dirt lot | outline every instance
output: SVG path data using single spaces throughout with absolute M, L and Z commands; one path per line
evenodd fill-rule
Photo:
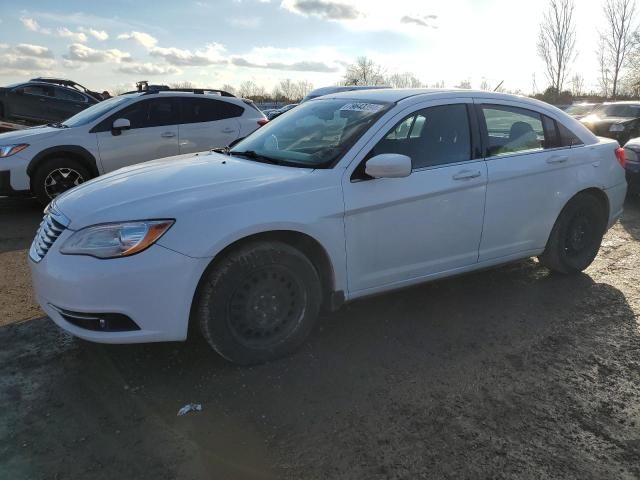
M 25 251 L 39 221 L 40 211 L 32 202 L 0 200 L 0 326 L 0 381 L 0 477 L 10 479 L 219 479 L 286 478 L 296 479 L 541 478 L 640 478 L 640 205 L 640 200 L 629 201 L 624 219 L 607 235 L 599 257 L 586 274 L 573 277 L 551 275 L 532 260 L 354 303 L 326 318 L 300 353 L 276 363 L 254 368 L 237 368 L 224 363 L 198 337 L 182 344 L 107 346 L 84 343 L 60 331 L 33 305 L 26 268 Z M 202 402 L 204 411 L 177 418 L 177 409 L 188 402 Z

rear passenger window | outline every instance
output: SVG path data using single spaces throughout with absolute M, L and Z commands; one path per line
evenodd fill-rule
M 577 136 L 561 123 L 557 122 L 560 137 L 561 145 L 564 146 L 573 146 L 582 145 L 583 143 Z
M 227 102 L 210 99 L 191 99 L 186 102 L 185 123 L 192 123 L 209 122 L 242 116 L 244 111 L 244 107 Z
M 524 109 L 505 106 L 491 105 L 493 106 L 481 106 L 487 130 L 488 138 L 487 153 L 488 157 L 525 151 L 542 150 L 545 144 L 545 138 L 541 115 L 536 112 Z
M 44 86 L 34 85 L 28 85 L 23 88 L 23 93 L 28 95 L 47 96 L 49 95 L 49 88 Z
M 72 91 L 68 89 L 59 88 L 55 87 L 54 90 L 54 97 L 57 99 L 75 102 L 85 102 L 85 97 L 81 93 Z
M 471 159 L 471 137 L 466 104 L 454 104 L 427 108 L 414 113 L 396 124 L 383 139 L 379 141 L 369 154 L 367 158 L 384 153 L 397 153 L 406 155 L 410 157 L 414 169 L 467 161 Z

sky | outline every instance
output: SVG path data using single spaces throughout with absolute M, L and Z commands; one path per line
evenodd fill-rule
M 148 80 L 158 83 L 189 81 L 200 87 L 220 88 L 225 84 L 237 85 L 249 79 L 269 90 L 282 79 L 307 80 L 317 87 L 335 84 L 344 74 L 345 66 L 364 55 L 383 65 L 387 73 L 413 72 L 422 82 L 430 84 L 443 81 L 449 88 L 467 79 L 477 89 L 484 78 L 493 86 L 504 80 L 503 88 L 531 93 L 535 81 L 538 92 L 547 85 L 543 65 L 535 53 L 538 28 L 548 4 L 547 0 L 368 0 L 254 0 L 110 1 L 62 0 L 52 1 L 23 0 L 0 3 L 0 85 L 21 81 L 38 75 L 63 76 L 100 91 L 133 87 L 136 80 Z M 602 0 L 576 0 L 577 56 L 571 71 L 583 75 L 586 89 L 597 85 L 596 50 L 599 30 L 603 28 Z

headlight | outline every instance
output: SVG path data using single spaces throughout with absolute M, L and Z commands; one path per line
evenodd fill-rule
M 29 146 L 28 144 L 12 144 L 8 145 L 0 145 L 0 158 L 3 158 L 11 156 L 23 150 Z
M 612 124 L 609 130 L 611 132 L 621 132 L 625 130 L 625 125 L 623 124 Z
M 175 220 L 150 220 L 148 221 L 137 221 L 96 225 L 84 228 L 74 233 L 60 248 L 61 254 L 78 255 L 86 255 L 103 259 L 130 256 L 143 251 L 157 241 L 173 224 Z

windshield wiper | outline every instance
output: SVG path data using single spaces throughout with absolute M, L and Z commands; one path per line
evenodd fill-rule
M 231 151 L 231 149 L 228 153 L 229 155 L 233 155 L 245 157 L 254 160 L 265 163 L 268 163 L 276 165 L 282 165 L 284 163 L 274 158 L 270 157 L 260 154 L 253 150 L 241 151 Z
M 212 152 L 226 154 L 226 155 L 230 155 L 230 148 L 227 146 L 224 147 L 211 149 Z
M 47 124 L 47 126 L 55 128 L 69 128 L 68 126 L 62 123 L 58 122 L 54 123 L 51 123 Z

